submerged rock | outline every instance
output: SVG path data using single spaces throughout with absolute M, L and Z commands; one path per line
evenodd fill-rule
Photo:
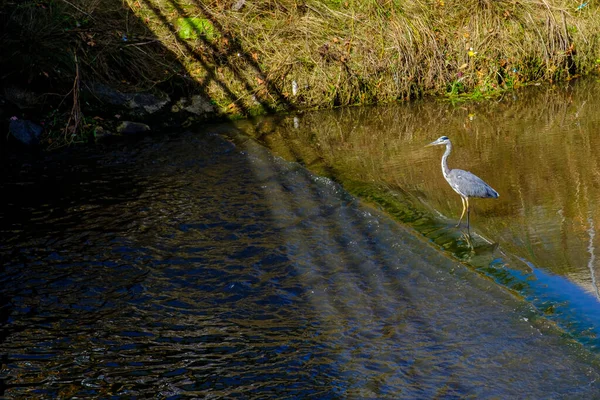
M 100 140 L 105 139 L 105 138 L 114 136 L 114 135 L 111 131 L 107 130 L 103 127 L 101 126 L 97 126 L 94 133 L 94 136 L 96 140 Z
M 7 86 L 2 89 L 2 96 L 21 110 L 26 109 L 32 109 L 38 107 L 42 102 L 44 96 L 23 88 L 16 86 Z
M 124 134 L 140 133 L 150 131 L 150 127 L 143 123 L 127 121 L 123 121 L 117 128 L 117 132 Z
M 91 92 L 100 100 L 115 106 L 125 107 L 131 110 L 134 115 L 147 115 L 152 114 L 160 110 L 171 101 L 169 96 L 165 93 L 161 92 L 152 93 L 148 92 L 132 93 L 125 93 L 103 84 L 95 83 L 90 86 Z
M 40 138 L 43 128 L 40 126 L 28 120 L 12 120 L 9 125 L 9 131 L 12 136 L 22 143 L 26 145 L 35 145 L 39 143 Z
M 170 98 L 167 94 L 161 93 L 160 95 L 156 95 L 151 93 L 135 93 L 129 100 L 126 104 L 127 107 L 133 110 L 144 110 L 148 114 L 152 114 L 158 111 L 163 108 L 166 104 L 170 102 Z
M 178 112 L 184 110 L 194 115 L 203 116 L 208 114 L 212 114 L 216 113 L 216 109 L 214 105 L 208 100 L 204 97 L 200 95 L 195 95 L 188 98 L 183 98 L 178 101 L 172 108 L 172 112 Z
M 123 106 L 127 103 L 128 99 L 128 95 L 121 92 L 106 85 L 98 83 L 96 83 L 89 86 L 92 93 L 101 101 L 114 105 L 119 106 Z

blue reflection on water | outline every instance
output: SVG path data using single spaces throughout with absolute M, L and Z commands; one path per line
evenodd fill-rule
M 554 312 L 562 314 L 563 323 L 568 325 L 569 330 L 574 330 L 583 334 L 582 340 L 587 343 L 598 349 L 600 344 L 600 303 L 597 298 L 585 291 L 579 286 L 564 277 L 552 274 L 534 266 L 528 262 L 527 263 L 536 279 L 535 287 L 543 290 L 536 290 L 535 297 L 529 299 L 537 305 L 551 304 Z

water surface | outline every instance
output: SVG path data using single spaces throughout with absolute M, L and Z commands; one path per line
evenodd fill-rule
M 447 191 L 436 167 L 440 154 L 434 149 L 421 152 L 421 137 L 386 133 L 384 128 L 401 125 L 385 121 L 381 115 L 410 115 L 387 107 L 378 118 L 374 108 L 302 117 L 305 125 L 314 117 L 313 129 L 297 130 L 264 120 L 271 132 L 260 140 L 272 144 L 289 133 L 289 154 L 320 174 L 274 155 L 230 125 L 207 126 L 205 131 L 114 143 L 75 153 L 3 158 L 0 186 L 0 313 L 1 395 L 8 398 L 137 397 L 168 398 L 379 398 L 591 398 L 600 396 L 600 366 L 594 344 L 547 317 L 533 301 L 508 288 L 497 276 L 483 273 L 473 265 L 504 271 L 508 253 L 521 247 L 515 239 L 528 230 L 513 227 L 511 189 L 491 168 L 473 169 L 501 191 L 501 201 L 477 203 L 473 229 L 502 243 L 485 247 L 478 235 L 474 253 L 468 253 L 460 235 L 446 233 L 460 203 Z M 466 136 L 455 135 L 458 149 L 452 162 L 470 169 Z M 540 280 L 568 276 L 539 264 Z M 479 156 L 494 164 L 494 152 L 487 149 L 482 138 Z M 389 201 L 383 213 L 347 191 L 362 193 L 374 206 Z M 339 123 L 336 138 L 316 135 Z M 354 132 L 341 127 L 345 121 L 356 120 Z M 422 140 L 438 135 L 421 127 Z M 354 134 L 370 126 L 371 136 Z M 523 257 L 531 265 L 539 260 Z
M 332 178 L 360 197 L 383 208 L 398 220 L 411 226 L 442 249 L 524 296 L 541 311 L 598 350 L 600 329 L 600 262 L 597 258 L 600 236 L 595 233 L 600 225 L 600 114 L 600 82 L 584 80 L 552 88 L 536 87 L 505 95 L 497 100 L 480 103 L 449 104 L 438 101 L 423 101 L 400 106 L 340 109 L 334 112 L 319 112 L 241 122 L 239 126 L 286 159 L 298 161 L 317 173 Z M 443 147 L 423 147 L 443 134 L 450 137 L 455 147 L 449 159 L 449 167 L 468 170 L 481 177 L 501 194 L 498 200 L 472 200 L 472 238 L 467 237 L 465 229 L 454 229 L 462 209 L 460 198 L 443 179 L 440 164 Z

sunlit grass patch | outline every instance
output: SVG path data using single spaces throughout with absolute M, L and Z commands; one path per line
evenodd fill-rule
M 183 18 L 177 18 L 176 23 L 177 33 L 180 38 L 185 39 L 197 39 L 203 37 L 210 41 L 214 40 L 219 36 L 210 20 L 205 18 L 191 17 L 187 17 Z

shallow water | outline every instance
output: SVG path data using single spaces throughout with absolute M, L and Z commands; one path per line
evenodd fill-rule
M 507 94 L 496 101 L 453 105 L 432 101 L 425 101 L 403 106 L 340 109 L 336 111 L 264 119 L 239 124 L 242 129 L 256 137 L 286 159 L 298 161 L 316 172 L 341 182 L 351 192 L 381 207 L 437 244 L 447 252 L 524 296 L 542 312 L 587 344 L 600 350 L 600 262 L 597 258 L 600 236 L 595 234 L 600 224 L 600 154 L 600 81 L 585 80 L 566 85 L 549 88 L 535 88 Z M 462 207 L 460 198 L 443 179 L 440 164 L 443 147 L 423 147 L 442 135 L 450 136 L 454 146 L 448 162 L 450 167 L 468 170 L 480 176 L 500 193 L 500 199 L 472 199 L 472 238 L 465 237 L 466 229 L 455 229 Z
M 430 209 L 453 215 L 459 202 L 427 193 L 427 185 L 443 187 L 433 170 L 416 197 L 410 186 L 404 195 L 390 185 L 376 192 L 367 178 L 382 168 L 364 154 L 333 164 L 315 150 L 326 146 L 294 148 L 295 157 L 324 174 L 315 174 L 296 163 L 278 158 L 230 125 L 214 125 L 201 132 L 110 144 L 85 152 L 2 159 L 0 230 L 0 309 L 1 395 L 9 398 L 132 397 L 185 398 L 516 398 L 598 397 L 600 393 L 600 365 L 594 345 L 565 330 L 529 300 L 474 267 L 474 259 L 499 260 L 485 266 L 507 270 L 496 251 L 513 251 L 507 246 L 474 246 L 478 253 L 467 256 L 464 245 Z M 508 207 L 499 202 L 478 206 L 473 229 L 492 237 L 496 207 Z M 322 176 L 326 173 L 375 204 L 389 194 L 399 201 L 380 211 L 348 193 L 340 184 Z M 395 163 L 405 162 L 398 152 L 420 152 L 420 140 L 384 147 Z M 507 198 L 508 189 L 483 170 L 477 170 Z M 341 168 L 359 159 L 365 168 Z M 264 120 L 277 132 L 284 132 L 271 120 Z M 373 145 L 368 137 L 348 137 Z M 288 143 L 301 143 L 300 134 Z M 461 152 L 468 149 L 456 138 Z M 306 154 L 318 154 L 310 163 Z M 370 124 L 358 118 L 357 126 Z

